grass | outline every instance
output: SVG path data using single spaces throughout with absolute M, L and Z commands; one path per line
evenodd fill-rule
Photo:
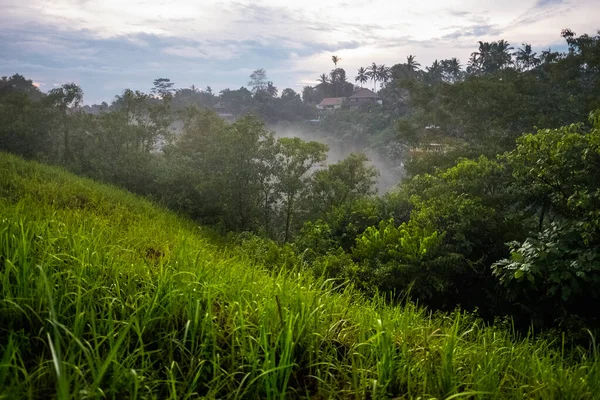
M 600 364 L 597 345 L 590 336 L 590 347 L 563 349 L 560 344 L 532 337 L 519 338 L 505 326 L 486 326 L 467 313 L 433 314 L 410 303 L 402 307 L 387 306 L 382 298 L 365 298 L 351 287 L 298 272 L 257 265 L 237 249 L 221 245 L 209 231 L 126 192 L 75 177 L 69 173 L 0 153 L 0 398 L 188 399 L 203 398 L 244 399 L 330 398 L 349 399 L 411 398 L 552 399 L 600 399 Z

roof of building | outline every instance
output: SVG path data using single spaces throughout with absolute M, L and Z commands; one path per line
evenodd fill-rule
M 368 89 L 364 88 L 358 91 L 348 98 L 351 99 L 379 99 L 380 97 L 379 95 Z
M 344 99 L 343 97 L 339 97 L 335 98 L 324 98 L 319 105 L 320 106 L 330 106 L 341 105 Z

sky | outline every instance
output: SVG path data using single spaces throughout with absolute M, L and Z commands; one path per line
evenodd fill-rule
M 170 78 L 177 88 L 210 86 L 216 92 L 226 88 L 236 89 L 246 85 L 253 70 L 263 68 L 280 91 L 288 87 L 300 92 L 303 86 L 315 84 L 320 73 L 327 73 L 334 67 L 330 57 L 335 54 L 342 58 L 339 67 L 345 68 L 352 81 L 358 67 L 375 63 L 390 66 L 405 61 L 408 55 L 414 55 L 423 67 L 438 59 L 457 57 L 464 65 L 479 41 L 507 40 L 516 49 L 524 42 L 532 44 L 537 51 L 550 47 L 554 50 L 566 49 L 559 31 L 568 27 L 578 34 L 594 34 L 599 30 L 600 0 L 263 0 L 0 0 L 0 77 L 19 73 L 32 80 L 44 91 L 68 82 L 74 82 L 84 89 L 84 104 L 108 102 L 127 88 L 148 92 L 155 78 Z

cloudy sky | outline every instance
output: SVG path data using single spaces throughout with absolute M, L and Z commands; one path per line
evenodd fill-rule
M 0 0 L 0 76 L 20 73 L 33 80 L 44 92 L 61 83 L 75 82 L 84 88 L 86 104 L 108 101 L 127 87 L 148 92 L 154 78 L 168 77 L 179 87 L 210 85 L 216 92 L 226 87 L 237 88 L 247 84 L 250 73 L 256 68 L 266 68 L 269 77 L 279 89 L 290 87 L 298 91 L 306 84 L 314 84 L 318 75 L 332 69 L 331 54 L 342 57 L 340 65 L 354 78 L 356 68 L 375 62 L 390 66 L 405 60 L 407 55 L 414 54 L 423 67 L 437 58 L 458 57 L 464 64 L 479 40 L 506 39 L 517 48 L 522 42 L 531 43 L 538 52 L 541 48 L 565 49 L 559 31 L 567 27 L 579 34 L 596 32 L 599 28 L 600 0 L 274 0 L 20 0 Z

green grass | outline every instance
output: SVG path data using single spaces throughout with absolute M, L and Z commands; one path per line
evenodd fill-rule
M 416 306 L 390 307 L 381 298 L 367 299 L 349 286 L 316 278 L 305 273 L 260 266 L 234 248 L 222 245 L 209 231 L 126 192 L 75 177 L 62 170 L 33 163 L 0 153 L 0 398 L 186 399 L 191 398 L 261 399 L 307 398 L 371 399 L 380 398 L 585 399 L 600 398 L 600 363 L 597 346 L 591 338 L 589 348 L 562 349 L 560 344 L 530 337 L 518 338 L 505 327 L 486 326 L 467 313 L 433 314 Z

